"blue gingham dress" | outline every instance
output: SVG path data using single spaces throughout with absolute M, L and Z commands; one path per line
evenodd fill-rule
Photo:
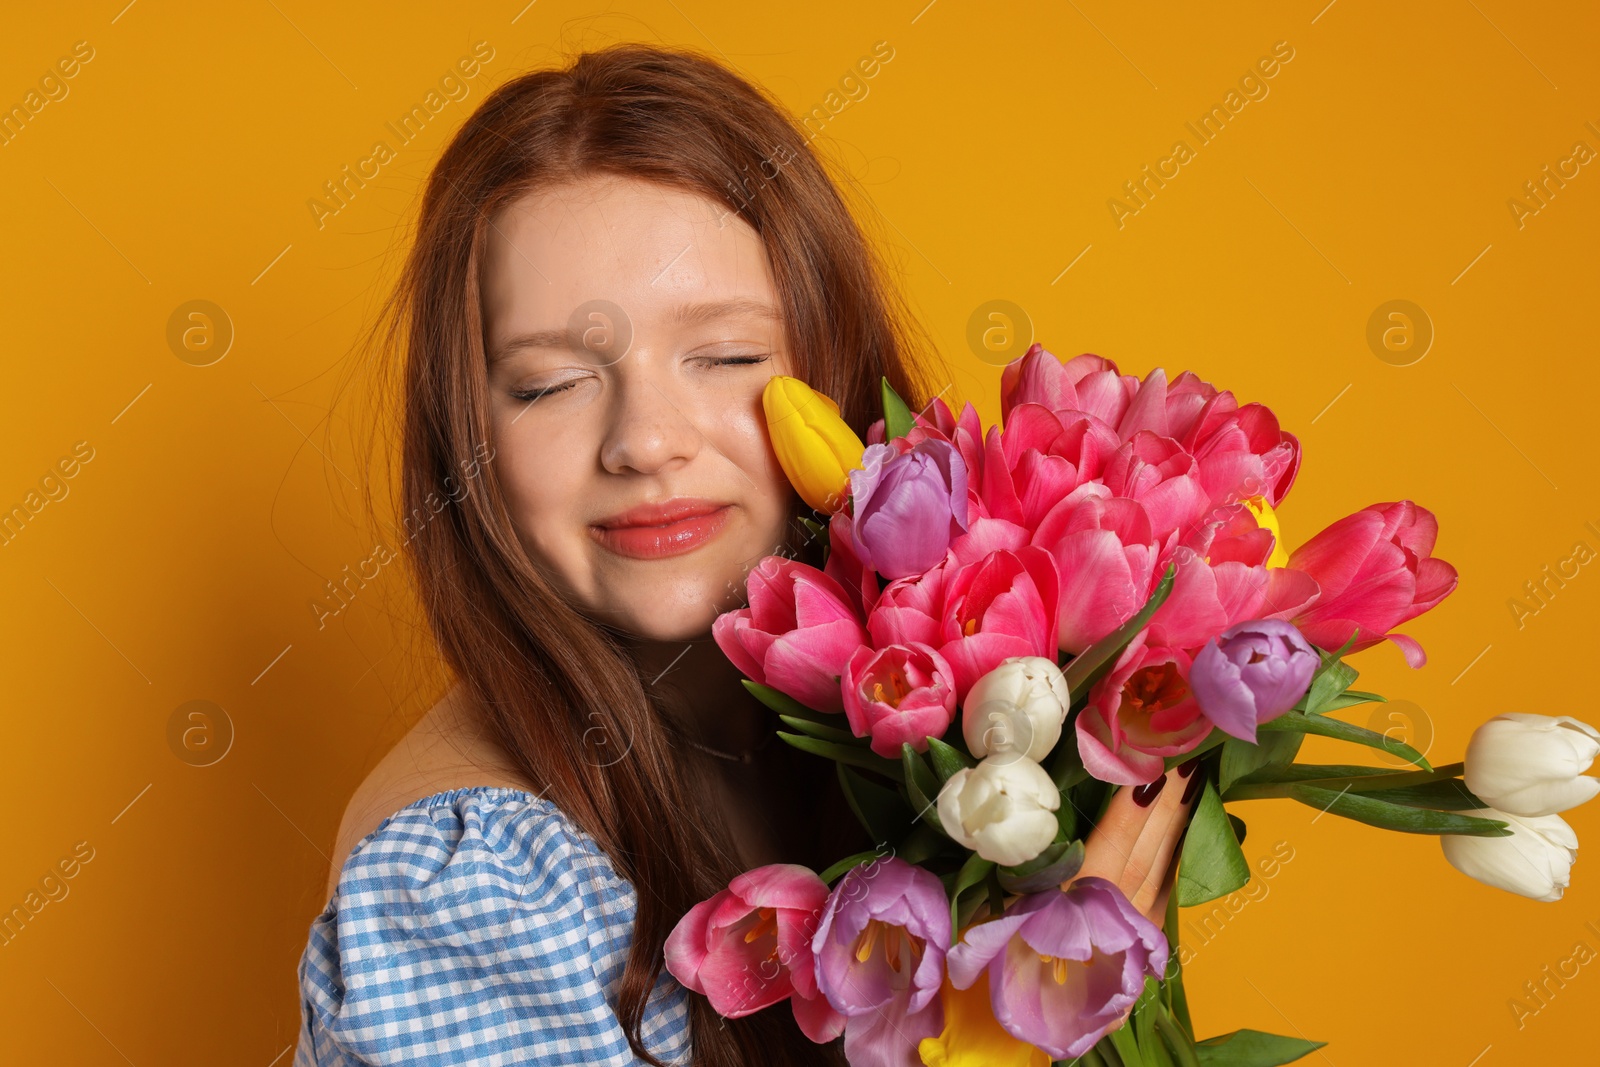
M 631 939 L 637 900 L 632 883 L 619 877 L 597 843 L 544 798 L 510 787 L 478 786 L 446 791 L 415 801 L 390 817 L 354 847 L 344 864 L 333 898 L 313 923 L 299 967 L 302 1024 L 294 1067 L 354 1067 L 358 1065 L 427 1065 L 439 1067 L 637 1065 L 614 1006 Z M 641 1031 L 646 1047 L 668 1063 L 688 1064 L 691 1051 L 687 991 L 663 968 L 647 1006 Z

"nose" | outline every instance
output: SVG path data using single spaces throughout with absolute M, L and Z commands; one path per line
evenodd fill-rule
M 680 398 L 674 397 L 671 381 L 661 382 L 653 365 L 658 362 L 637 345 L 611 369 L 615 398 L 608 413 L 609 422 L 601 448 L 601 463 L 608 472 L 621 474 L 630 471 L 649 475 L 684 464 L 695 458 L 705 438 Z

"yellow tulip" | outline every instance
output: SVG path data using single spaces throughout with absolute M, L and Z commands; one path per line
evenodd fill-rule
M 1274 539 L 1274 545 L 1266 564 L 1270 568 L 1274 568 L 1288 566 L 1289 553 L 1284 549 L 1280 526 L 1273 508 L 1259 495 L 1248 498 L 1244 502 L 1254 515 L 1258 525 L 1272 534 Z
M 964 990 L 955 989 L 946 976 L 941 991 L 944 1014 L 944 1027 L 939 1036 L 921 1039 L 918 1052 L 924 1067 L 1050 1067 L 1050 1056 L 1034 1045 L 1020 1040 L 1002 1028 L 994 1016 L 991 1004 L 987 972 L 983 972 L 972 986 Z
M 762 402 L 775 455 L 794 488 L 806 503 L 818 510 L 830 514 L 841 510 L 847 497 L 849 471 L 860 467 L 865 446 L 839 414 L 837 403 L 796 378 L 774 374 L 763 391 Z

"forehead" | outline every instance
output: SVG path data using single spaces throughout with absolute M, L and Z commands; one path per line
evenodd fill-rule
M 698 194 L 626 177 L 596 176 L 533 191 L 510 204 L 493 219 L 486 239 L 483 290 L 486 325 L 492 339 L 519 330 L 561 326 L 577 306 L 599 300 L 615 303 L 639 324 L 680 320 L 680 306 L 715 299 L 777 303 L 764 245 L 753 229 L 725 206 Z

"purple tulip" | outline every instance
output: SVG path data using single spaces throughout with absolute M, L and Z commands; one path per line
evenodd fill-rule
M 924 436 L 902 453 L 894 444 L 870 444 L 863 453 L 862 466 L 849 473 L 853 511 L 852 533 L 859 555 L 868 566 L 890 579 L 919 575 L 943 559 L 951 541 L 967 528 L 968 498 L 966 464 L 948 441 Z
M 812 942 L 818 989 L 835 1010 L 846 1016 L 844 1050 L 853 1067 L 907 1067 L 921 1063 L 916 1049 L 920 1039 L 938 1036 L 944 1024 L 941 988 L 951 928 L 949 903 L 942 883 L 932 872 L 895 857 L 858 865 L 843 876 L 830 894 Z
M 1294 624 L 1273 618 L 1240 622 L 1223 631 L 1196 654 L 1191 667 L 1189 685 L 1206 717 L 1225 733 L 1256 744 L 1258 725 L 1275 718 L 1292 708 L 1306 692 L 1321 658 Z
M 950 980 L 956 989 L 970 988 L 987 969 L 992 1007 L 996 1020 L 1008 1033 L 1045 1051 L 1054 1061 L 1078 1058 L 1117 1025 L 1142 992 L 1147 977 L 1162 978 L 1170 951 L 1164 932 L 1135 909 L 1115 884 L 1104 878 L 1087 876 L 1074 880 L 1065 891 L 1053 888 L 1021 897 L 998 918 L 971 926 L 946 956 Z

